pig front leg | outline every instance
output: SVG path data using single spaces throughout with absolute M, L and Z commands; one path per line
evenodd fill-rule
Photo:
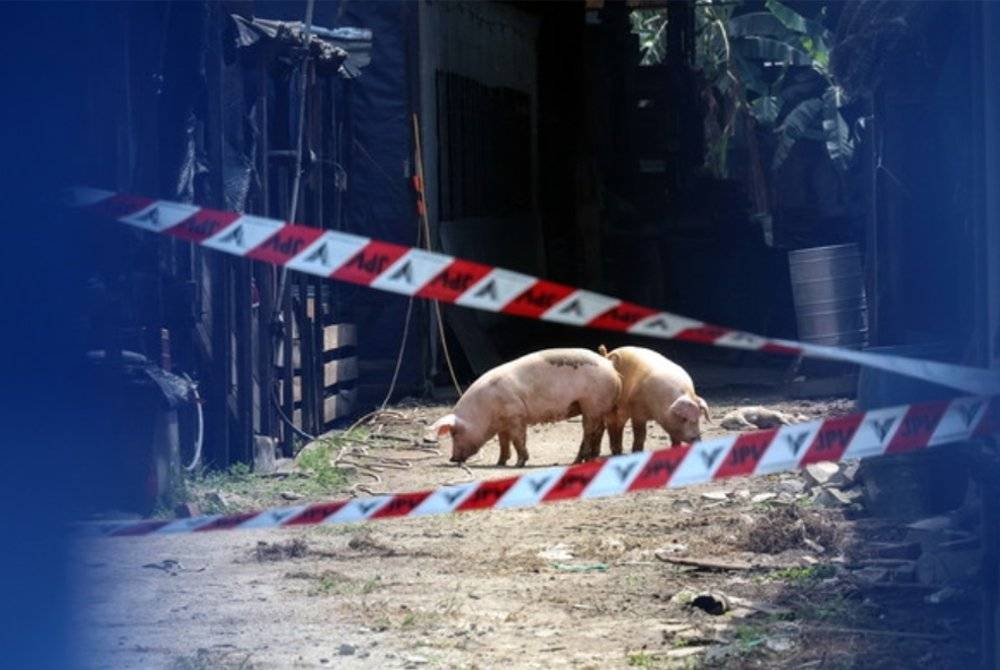
M 646 434 L 646 420 L 632 417 L 633 443 L 632 452 L 634 453 L 643 451 Z
M 528 459 L 528 452 L 526 448 L 526 426 L 522 425 L 516 430 L 512 432 L 511 437 L 515 451 L 517 452 L 517 467 L 523 467 Z
M 500 444 L 500 451 L 497 466 L 506 466 L 511 454 L 510 447 L 510 443 L 511 439 L 509 434 L 502 432 L 498 436 L 499 446 Z

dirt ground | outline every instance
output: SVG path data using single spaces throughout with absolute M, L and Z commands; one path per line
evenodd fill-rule
M 857 503 L 828 507 L 815 503 L 805 475 L 786 474 L 606 499 L 552 504 L 526 510 L 482 512 L 358 525 L 84 541 L 79 548 L 81 657 L 96 668 L 630 668 L 855 668 L 968 667 L 976 657 L 957 605 L 942 605 L 931 618 L 914 612 L 929 592 L 915 583 L 870 584 L 868 577 L 892 561 L 867 560 L 862 546 L 902 539 L 899 527 L 867 517 Z M 470 479 L 442 456 L 407 446 L 403 439 L 370 439 L 366 452 L 395 467 L 381 467 L 379 482 L 356 471 L 331 498 L 362 482 L 377 492 L 417 490 Z M 850 400 L 794 401 L 729 392 L 707 396 L 717 418 L 738 405 L 756 404 L 812 418 L 851 411 Z M 580 424 L 567 422 L 530 429 L 529 468 L 568 463 L 576 454 Z M 423 425 L 444 412 L 444 407 L 403 407 L 382 430 L 396 438 L 418 436 Z M 492 467 L 498 448 L 494 439 L 469 465 L 474 479 L 511 476 L 513 469 Z M 712 570 L 675 564 L 674 559 L 723 561 L 731 566 Z M 694 605 L 717 606 L 705 593 L 722 593 L 728 612 L 713 615 Z M 667 437 L 659 428 L 651 429 L 648 448 L 664 447 Z M 725 434 L 716 423 L 706 435 Z

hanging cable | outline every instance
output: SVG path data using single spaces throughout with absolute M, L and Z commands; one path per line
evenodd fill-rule
M 312 31 L 314 0 L 307 0 L 303 34 L 303 45 L 305 52 L 302 59 L 299 84 L 298 119 L 293 187 L 287 220 L 291 222 L 296 221 L 301 183 L 303 155 L 305 116 L 309 58 L 308 56 Z M 287 289 L 288 270 L 286 266 L 281 268 L 274 304 L 274 320 L 281 324 L 284 299 Z M 272 389 L 271 400 L 280 418 L 290 429 L 301 437 L 310 441 L 315 441 L 315 437 L 298 428 L 290 418 L 286 416 L 280 405 L 276 387 Z M 281 329 L 276 328 L 276 332 L 280 333 Z

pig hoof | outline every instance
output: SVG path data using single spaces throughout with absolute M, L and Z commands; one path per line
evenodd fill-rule
M 520 458 L 517 462 L 517 467 L 521 468 L 525 466 L 526 460 L 520 460 Z
M 498 459 L 497 463 L 496 464 L 497 467 L 505 467 L 507 463 L 508 462 L 504 459 Z

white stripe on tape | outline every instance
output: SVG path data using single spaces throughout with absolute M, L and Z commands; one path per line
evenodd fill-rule
M 456 299 L 455 303 L 459 305 L 497 312 L 522 293 L 537 282 L 536 278 L 519 273 L 500 269 L 494 269 L 487 274 Z
M 192 216 L 202 208 L 197 206 L 163 201 L 156 201 L 147 207 L 131 214 L 121 217 L 118 221 L 146 230 L 154 232 L 160 232 L 177 224 Z
M 670 338 L 681 332 L 690 328 L 695 328 L 705 325 L 703 322 L 663 312 L 659 312 L 642 319 L 629 328 L 627 332 L 635 334 L 664 338 Z
M 669 481 L 669 487 L 689 485 L 710 481 L 713 477 L 715 472 L 725 460 L 736 438 L 731 436 L 696 443 L 692 446 L 672 477 Z
M 316 240 L 287 262 L 286 266 L 290 269 L 324 277 L 328 277 L 347 262 L 370 242 L 369 238 L 343 233 L 328 231 L 319 236 Z
M 929 447 L 968 439 L 972 434 L 985 413 L 990 401 L 986 398 L 961 398 L 951 401 L 934 432 L 928 442 Z
M 413 295 L 428 283 L 445 268 L 453 262 L 453 257 L 418 249 L 411 249 L 392 264 L 369 285 L 373 288 L 408 295 Z
M 281 228 L 285 227 L 283 223 L 270 219 L 248 215 L 242 215 L 217 233 L 201 242 L 205 246 L 220 251 L 239 256 L 244 255 L 259 245 Z
M 67 196 L 66 205 L 70 207 L 84 207 L 98 203 L 115 195 L 115 192 L 85 187 L 74 187 L 67 190 Z
M 279 508 L 266 510 L 240 524 L 239 527 L 244 529 L 265 528 L 269 528 L 281 526 L 284 522 L 297 515 L 307 508 L 306 504 L 298 506 Z
M 500 508 L 519 508 L 535 506 L 539 504 L 544 497 L 566 472 L 567 467 L 548 468 L 521 477 L 497 502 L 493 507 Z
M 908 408 L 904 406 L 874 410 L 867 412 L 850 443 L 839 460 L 843 460 L 868 457 L 884 454 L 899 427 Z
M 391 500 L 394 498 L 390 495 L 383 495 L 370 498 L 358 499 L 352 500 L 324 520 L 322 524 L 349 523 L 364 520 L 369 518 L 375 514 Z
M 564 298 L 541 315 L 541 319 L 549 321 L 573 325 L 584 325 L 622 302 L 617 299 L 583 290 L 577 290 Z
M 778 431 L 753 472 L 754 475 L 770 474 L 775 472 L 784 471 L 796 468 L 801 458 L 809 447 L 822 425 L 822 421 L 811 422 L 782 426 Z
M 211 515 L 187 518 L 178 520 L 161 527 L 154 531 L 155 534 L 167 534 L 184 533 L 192 531 L 207 525 L 213 522 L 223 515 L 215 514 L 217 515 Z
M 455 511 L 478 486 L 480 482 L 470 482 L 441 488 L 434 491 L 419 505 L 412 510 L 408 516 L 423 516 L 449 513 Z
M 652 452 L 636 452 L 605 461 L 600 470 L 584 491 L 581 497 L 586 498 L 596 498 L 623 494 L 627 492 L 632 483 L 645 466 L 652 456 Z
M 716 339 L 714 344 L 721 346 L 751 350 L 758 350 L 764 346 L 767 342 L 766 338 L 740 331 L 731 331 Z

